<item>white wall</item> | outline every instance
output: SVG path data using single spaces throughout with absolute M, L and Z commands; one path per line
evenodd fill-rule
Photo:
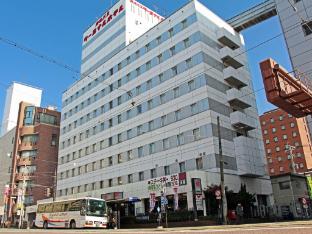
M 5 105 L 2 122 L 1 135 L 3 135 L 7 132 L 9 131 L 16 126 L 18 115 L 19 105 L 21 101 L 26 102 L 32 104 L 36 106 L 40 106 L 41 102 L 41 100 L 42 90 L 37 88 L 22 84 L 14 82 L 7 90 Z

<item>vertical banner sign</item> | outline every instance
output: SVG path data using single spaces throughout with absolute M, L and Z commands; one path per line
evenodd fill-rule
M 154 193 L 150 193 L 150 212 L 154 210 L 156 201 L 156 194 Z
M 176 186 L 174 189 L 173 187 L 174 193 L 174 210 L 178 210 L 179 204 L 178 203 L 179 199 L 178 194 L 178 189 Z
M 310 199 L 312 199 L 312 179 L 311 175 L 309 175 L 305 178 L 307 178 L 307 182 L 309 195 Z

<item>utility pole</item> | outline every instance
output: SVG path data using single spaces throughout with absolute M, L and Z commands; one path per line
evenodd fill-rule
M 227 203 L 225 190 L 224 179 L 224 162 L 222 150 L 221 134 L 220 127 L 220 118 L 218 115 L 217 120 L 218 137 L 219 143 L 219 155 L 220 173 L 220 182 L 222 201 L 222 210 L 223 224 L 227 225 Z
M 292 173 L 296 174 L 296 170 L 294 160 L 294 156 L 293 151 L 297 148 L 294 146 L 292 146 L 288 144 L 286 146 L 286 150 L 284 151 L 289 152 L 290 158 L 291 156 L 291 161 Z

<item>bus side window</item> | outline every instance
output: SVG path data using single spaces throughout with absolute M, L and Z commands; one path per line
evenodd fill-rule
M 82 216 L 86 215 L 86 200 L 82 200 L 80 201 L 81 209 L 80 211 L 81 215 L 84 215 Z
M 39 203 L 37 212 L 40 213 L 44 213 L 45 211 L 45 205 L 41 204 L 40 205 Z
M 69 209 L 69 203 L 65 203 L 64 206 L 64 210 L 62 211 L 67 212 Z

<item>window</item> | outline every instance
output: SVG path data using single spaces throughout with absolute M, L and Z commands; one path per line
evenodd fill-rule
M 113 164 L 113 159 L 111 155 L 108 159 L 108 166 L 112 166 Z
M 141 74 L 140 67 L 136 69 L 136 76 L 139 76 Z
M 52 134 L 51 141 L 51 146 L 56 146 L 57 144 L 57 135 L 56 134 Z
M 143 106 L 139 105 L 137 107 L 137 113 L 140 114 L 142 113 L 142 107 Z
M 283 172 L 284 171 L 284 167 L 282 166 L 279 168 L 280 172 Z
M 300 168 L 303 168 L 304 166 L 303 162 L 302 164 L 301 162 L 299 165 Z
M 176 121 L 177 121 L 181 119 L 182 118 L 181 114 L 181 110 L 177 110 L 174 112 L 175 120 Z
M 146 70 L 152 69 L 151 68 L 151 61 L 148 61 L 146 64 Z
M 162 116 L 161 117 L 161 125 L 162 127 L 166 125 L 166 115 Z
M 296 126 L 295 125 L 292 121 L 290 124 L 291 129 L 292 128 Z
M 267 138 L 265 141 L 266 144 L 269 144 L 270 142 L 269 138 L 268 140 Z
M 193 130 L 194 141 L 195 140 L 199 140 L 200 138 L 200 132 L 199 128 L 197 128 Z
M 296 137 L 297 136 L 297 132 L 293 131 L 292 134 L 293 137 Z
M 164 82 L 164 78 L 163 73 L 161 73 L 158 75 L 159 81 L 160 83 Z
M 174 94 L 174 98 L 180 97 L 179 96 L 179 87 L 177 87 L 173 89 Z
M 149 121 L 148 124 L 148 131 L 152 131 L 154 128 L 154 121 Z
M 169 144 L 169 138 L 165 138 L 167 139 L 163 139 L 162 144 L 163 142 L 163 148 L 164 150 L 169 149 L 170 145 L 169 146 L 170 142 Z
M 278 137 L 275 137 L 273 138 L 274 142 L 278 142 Z
M 183 144 L 183 133 L 182 133 L 178 135 L 177 136 L 177 145 L 179 146 Z
M 160 36 L 156 38 L 156 42 L 158 46 L 159 45 L 161 44 L 161 36 Z
M 262 122 L 263 127 L 266 123 L 265 121 L 262 121 Z
M 282 161 L 282 157 L 280 156 L 277 157 L 277 158 L 280 163 Z
M 144 172 L 139 172 L 139 181 L 143 181 L 144 179 Z
M 96 169 L 96 162 L 93 162 L 92 165 L 92 171 L 95 171 Z
M 287 128 L 283 125 L 281 125 L 281 129 L 284 130 Z
M 273 162 L 272 158 L 268 158 L 268 162 L 270 163 L 274 163 Z
M 151 178 L 156 178 L 157 177 L 156 173 L 156 169 L 154 168 L 155 169 L 151 169 L 150 174 L 151 172 Z
M 104 181 L 100 181 L 100 189 L 103 189 L 104 187 Z
M 96 144 L 95 142 L 92 146 L 92 151 L 93 153 L 96 152 Z
M 188 82 L 188 88 L 189 92 L 193 91 L 195 88 L 195 84 L 194 80 L 192 80 Z
M 185 169 L 185 162 L 180 162 L 179 165 L 180 173 L 183 172 L 187 171 Z
M 101 169 L 104 168 L 105 163 L 104 165 L 104 159 L 103 159 L 101 160 L 100 161 L 100 167 Z
M 145 49 L 147 53 L 148 52 L 150 51 L 150 44 L 149 43 L 145 45 Z
M 165 166 L 164 169 L 166 177 L 168 175 L 170 175 L 170 167 L 169 166 Z
M 153 100 L 148 100 L 147 104 L 148 108 L 148 110 L 151 110 L 153 107 Z
M 146 89 L 148 90 L 152 88 L 152 80 L 148 80 L 146 83 Z
M 272 117 L 270 120 L 271 123 L 274 123 L 274 119 Z
M 267 153 L 270 154 L 271 153 L 271 149 L 267 149 Z
M 186 60 L 186 65 L 188 69 L 192 67 L 192 59 L 190 58 Z
M 276 132 L 276 128 L 274 126 L 272 129 L 272 133 L 275 133 Z
M 149 143 L 149 154 L 151 154 L 155 153 L 155 143 L 151 143 L 150 145 Z
M 141 157 L 143 157 L 143 147 L 139 147 L 138 150 L 138 155 L 139 159 Z
M 117 155 L 118 161 L 118 163 L 122 163 L 122 155 L 120 154 Z
M 187 20 L 185 19 L 181 22 L 182 26 L 182 30 L 184 30 L 187 26 Z
M 176 50 L 174 45 L 173 48 L 172 46 L 169 50 L 170 52 L 170 56 L 174 56 L 176 54 Z
M 274 168 L 271 168 L 270 171 L 270 173 L 273 173 L 271 174 L 275 173 Z
M 133 158 L 132 151 L 133 150 L 129 150 L 128 152 L 127 150 L 127 156 L 128 160 L 131 160 Z
M 119 115 L 118 114 L 117 119 L 118 124 L 120 124 L 122 121 L 122 117 L 123 116 Z
M 122 185 L 122 177 L 118 177 L 117 181 L 118 179 L 118 185 Z
M 188 48 L 190 46 L 190 42 L 189 38 L 185 38 L 187 39 L 183 40 L 183 44 L 185 48 Z
M 110 179 L 108 181 L 108 187 L 112 187 L 113 185 L 113 181 L 114 180 Z
M 312 19 L 311 21 L 303 23 L 302 25 L 303 31 L 305 35 L 306 36 L 307 36 L 312 34 Z
M 275 148 L 276 152 L 279 152 L 280 151 L 280 147 L 278 146 Z
M 119 106 L 122 102 L 121 96 L 120 95 L 117 99 L 117 103 Z
M 121 133 L 117 135 L 117 142 L 120 143 L 122 142 L 122 137 Z
M 161 54 L 160 53 L 157 57 L 158 64 L 162 62 L 163 62 L 163 55 Z
M 173 28 L 172 28 L 168 30 L 169 37 L 171 38 L 173 35 Z
M 178 73 L 176 65 L 175 67 L 173 67 L 171 68 L 172 74 L 172 76 L 176 76 Z
M 133 176 L 134 175 L 130 174 L 128 176 L 128 183 L 133 183 Z
M 161 94 L 160 97 L 160 104 L 164 104 L 166 102 L 166 98 L 165 94 Z
M 196 161 L 196 169 L 199 170 L 203 169 L 203 162 L 202 158 L 197 158 Z
M 281 115 L 280 117 L 279 115 L 279 120 L 282 121 L 283 119 L 283 115 Z
M 263 133 L 265 135 L 267 135 L 268 131 L 266 130 L 264 130 Z

